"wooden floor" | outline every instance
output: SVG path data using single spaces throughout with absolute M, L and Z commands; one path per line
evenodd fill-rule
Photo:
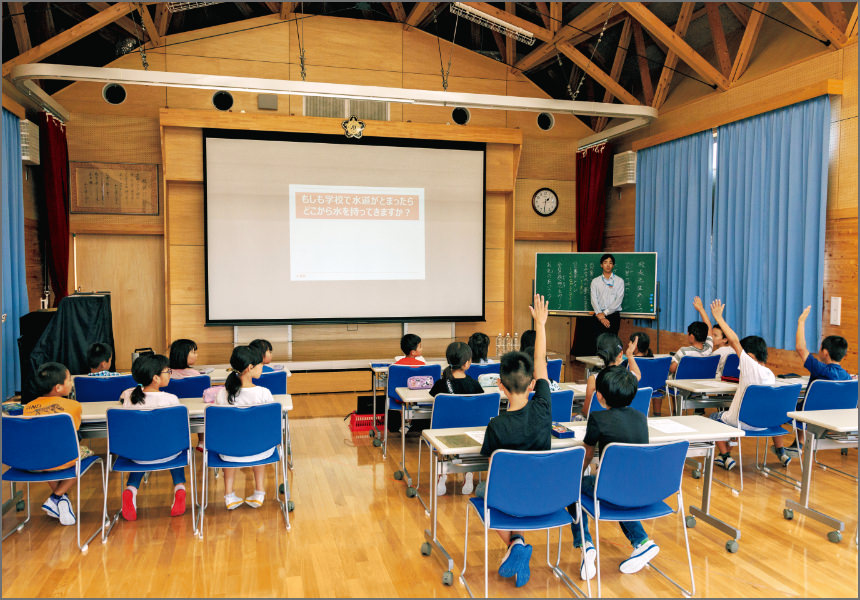
M 181 518 L 169 518 L 170 479 L 168 474 L 155 473 L 139 494 L 139 520 L 118 523 L 105 546 L 96 539 L 84 555 L 76 549 L 74 527 L 63 527 L 38 509 L 46 494 L 46 485 L 34 485 L 32 523 L 3 543 L 2 590 L 3 597 L 91 597 L 150 596 L 177 597 L 351 596 L 370 597 L 466 597 L 466 591 L 458 581 L 450 588 L 441 584 L 442 565 L 436 556 L 423 557 L 419 550 L 429 520 L 418 500 L 405 498 L 405 483 L 393 479 L 399 449 L 384 460 L 365 435 L 353 437 L 341 418 L 291 419 L 295 462 L 292 486 L 296 509 L 292 516 L 292 530 L 287 532 L 272 497 L 273 473 L 267 470 L 268 497 L 260 510 L 244 506 L 230 513 L 223 507 L 221 479 L 207 512 L 205 540 L 193 538 L 190 512 Z M 845 539 L 837 545 L 826 540 L 827 527 L 800 516 L 786 522 L 781 515 L 785 498 L 797 498 L 797 492 L 785 484 L 758 476 L 747 464 L 744 494 L 736 498 L 723 486 L 714 486 L 712 512 L 743 530 L 739 553 L 729 554 L 724 548 L 727 536 L 702 523 L 689 531 L 698 597 L 858 597 L 858 553 L 853 539 L 857 524 L 857 483 L 841 475 L 816 470 L 813 504 L 846 521 Z M 626 541 L 614 523 L 603 526 L 604 597 L 680 597 L 681 593 L 648 568 L 635 575 L 620 575 L 616 565 L 630 553 Z M 526 540 L 534 546 L 531 582 L 521 590 L 495 574 L 503 549 L 494 536 L 490 548 L 490 594 L 494 596 L 569 597 L 568 591 L 540 562 L 545 554 L 544 534 L 532 534 Z M 684 581 L 687 574 L 682 529 L 677 516 L 646 524 L 646 530 L 662 547 L 655 564 Z M 465 505 L 457 480 L 449 478 L 448 495 L 440 499 L 440 536 L 461 569 Z M 91 532 L 101 515 L 100 489 L 93 474 L 86 477 L 82 529 Z M 472 590 L 481 591 L 482 536 L 473 519 L 469 555 Z M 821 452 L 822 460 L 857 473 L 857 451 L 852 449 L 845 458 L 836 451 Z M 579 555 L 571 550 L 571 533 L 565 530 L 562 566 L 574 576 L 578 571 Z M 683 485 L 685 505 L 700 503 L 701 481 L 690 478 L 688 468 Z M 253 480 L 237 476 L 239 492 L 251 493 Z M 408 441 L 412 470 L 416 466 L 417 438 Z M 118 509 L 118 485 L 112 480 L 110 504 Z M 801 471 L 795 459 L 788 471 L 798 477 Z M 7 531 L 15 517 L 14 510 L 2 525 Z M 96 451 L 104 452 L 104 440 L 91 444 Z M 737 473 L 717 474 L 737 482 Z

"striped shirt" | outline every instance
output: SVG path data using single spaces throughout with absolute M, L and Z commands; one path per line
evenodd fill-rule
M 624 280 L 613 273 L 607 281 L 602 275 L 593 279 L 590 286 L 591 302 L 594 312 L 598 314 L 602 313 L 606 316 L 621 310 L 625 287 Z

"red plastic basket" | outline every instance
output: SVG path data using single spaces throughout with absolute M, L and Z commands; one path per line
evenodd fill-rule
M 377 428 L 384 426 L 384 414 L 379 414 L 375 415 L 371 414 L 360 414 L 352 413 L 350 416 L 349 429 L 354 432 L 363 432 L 371 430 L 373 426 L 375 418 Z

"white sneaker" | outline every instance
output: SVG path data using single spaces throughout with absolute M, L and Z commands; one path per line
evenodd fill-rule
M 57 503 L 50 495 L 40 507 L 47 513 L 47 515 L 53 518 L 59 518 L 59 513 Z
M 635 573 L 642 569 L 647 564 L 659 553 L 659 547 L 656 543 L 649 539 L 644 542 L 632 550 L 631 557 L 620 563 L 619 568 L 622 573 L 629 574 Z
M 447 474 L 444 474 L 439 477 L 436 490 L 437 496 L 444 496 L 447 491 L 446 483 L 447 479 Z
M 265 492 L 263 491 L 256 490 L 253 494 L 245 499 L 245 503 L 254 508 L 259 508 L 263 504 L 265 497 Z
M 237 508 L 243 504 L 243 499 L 239 497 L 234 493 L 224 496 L 227 510 L 233 510 Z
M 591 542 L 585 542 L 583 549 L 584 555 L 581 563 L 580 572 L 580 576 L 581 580 L 585 581 L 593 579 L 596 574 L 596 566 L 595 562 L 596 558 L 596 550 L 594 546 Z
M 66 494 L 64 494 L 57 503 L 57 505 L 60 523 L 67 526 L 75 525 L 76 521 L 76 518 L 71 506 L 70 500 Z
M 473 473 L 468 471 L 465 475 L 465 479 L 464 483 L 462 487 L 462 494 L 469 495 L 473 492 L 474 488 Z

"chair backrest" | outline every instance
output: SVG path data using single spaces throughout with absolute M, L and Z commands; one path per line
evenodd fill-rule
M 497 363 L 479 364 L 474 363 L 466 370 L 466 374 L 476 380 L 477 380 L 480 375 L 487 374 L 500 374 L 500 363 L 496 362 Z
M 477 395 L 466 395 L 438 394 L 435 398 L 431 418 L 431 428 L 435 429 L 459 427 L 487 427 L 491 418 L 499 415 L 500 395 L 494 392 Z
M 595 484 L 595 498 L 622 507 L 642 507 L 662 501 L 680 490 L 685 458 L 689 445 L 688 440 L 658 445 L 649 445 L 610 443 L 603 449 L 597 478 Z
M 285 370 L 278 371 L 266 372 L 262 373 L 260 378 L 251 380 L 255 385 L 268 388 L 273 395 L 283 394 L 287 394 L 287 374 Z
M 120 375 L 122 376 L 102 377 L 78 376 L 74 377 L 75 398 L 79 402 L 110 401 L 118 401 L 122 392 L 137 385 L 131 375 Z
M 248 456 L 261 453 L 282 444 L 282 434 L 281 403 L 275 402 L 266 404 L 239 407 L 235 406 L 207 406 L 204 412 L 204 446 L 209 451 L 234 456 Z
M 582 471 L 585 453 L 583 446 L 545 451 L 530 451 L 498 450 L 492 454 L 488 470 L 485 503 L 488 508 L 495 509 L 512 516 L 521 517 L 547 515 L 578 501 L 580 495 L 581 479 L 579 475 Z
M 17 469 L 32 471 L 50 469 L 79 458 L 79 446 L 74 424 L 71 415 L 64 413 L 35 417 L 16 417 L 6 416 L 2 417 L 2 463 Z
M 715 378 L 720 359 L 720 355 L 712 355 L 708 356 L 682 356 L 675 374 L 675 379 L 713 379 Z
M 739 356 L 736 354 L 728 354 L 726 358 L 722 372 L 722 376 L 738 378 L 740 377 L 739 364 Z
M 176 379 L 171 378 L 169 384 L 160 390 L 175 395 L 179 398 L 202 398 L 204 390 L 211 387 L 211 379 L 207 374 L 198 376 Z
M 672 357 L 658 357 L 656 358 L 636 358 L 635 363 L 640 368 L 641 377 L 638 383 L 639 388 L 651 387 L 654 391 L 665 389 Z
M 819 379 L 809 384 L 803 406 L 803 410 L 849 409 L 858 407 L 858 380 L 852 380 L 832 381 Z
M 557 382 L 561 381 L 561 374 L 563 363 L 562 359 L 554 359 L 552 360 L 548 360 L 547 365 L 548 376 L 551 381 L 555 381 Z
M 132 460 L 156 460 L 170 456 L 189 449 L 191 445 L 188 408 L 184 406 L 172 406 L 163 408 L 141 409 L 113 408 L 106 411 L 107 425 L 108 449 L 110 453 Z
M 551 393 L 551 417 L 553 422 L 569 422 L 572 415 L 572 407 L 574 398 L 574 394 L 573 390 L 558 390 Z M 528 397 L 531 402 L 535 392 L 530 392 Z
M 787 413 L 795 410 L 801 388 L 800 384 L 792 385 L 751 385 L 746 388 L 742 397 L 738 420 L 751 427 L 764 428 L 777 427 L 789 421 Z
M 387 396 L 392 399 L 399 402 L 396 392 L 396 387 L 406 387 L 408 378 L 413 376 L 426 375 L 432 376 L 435 381 L 441 378 L 441 365 L 437 364 L 420 366 L 398 365 L 391 365 L 388 370 L 387 391 Z
M 653 392 L 652 388 L 648 387 L 643 388 L 638 388 L 636 394 L 631 402 L 630 406 L 643 413 L 647 417 L 649 413 L 651 400 Z M 597 400 L 596 391 L 592 397 L 589 409 L 589 414 L 607 409 Z

